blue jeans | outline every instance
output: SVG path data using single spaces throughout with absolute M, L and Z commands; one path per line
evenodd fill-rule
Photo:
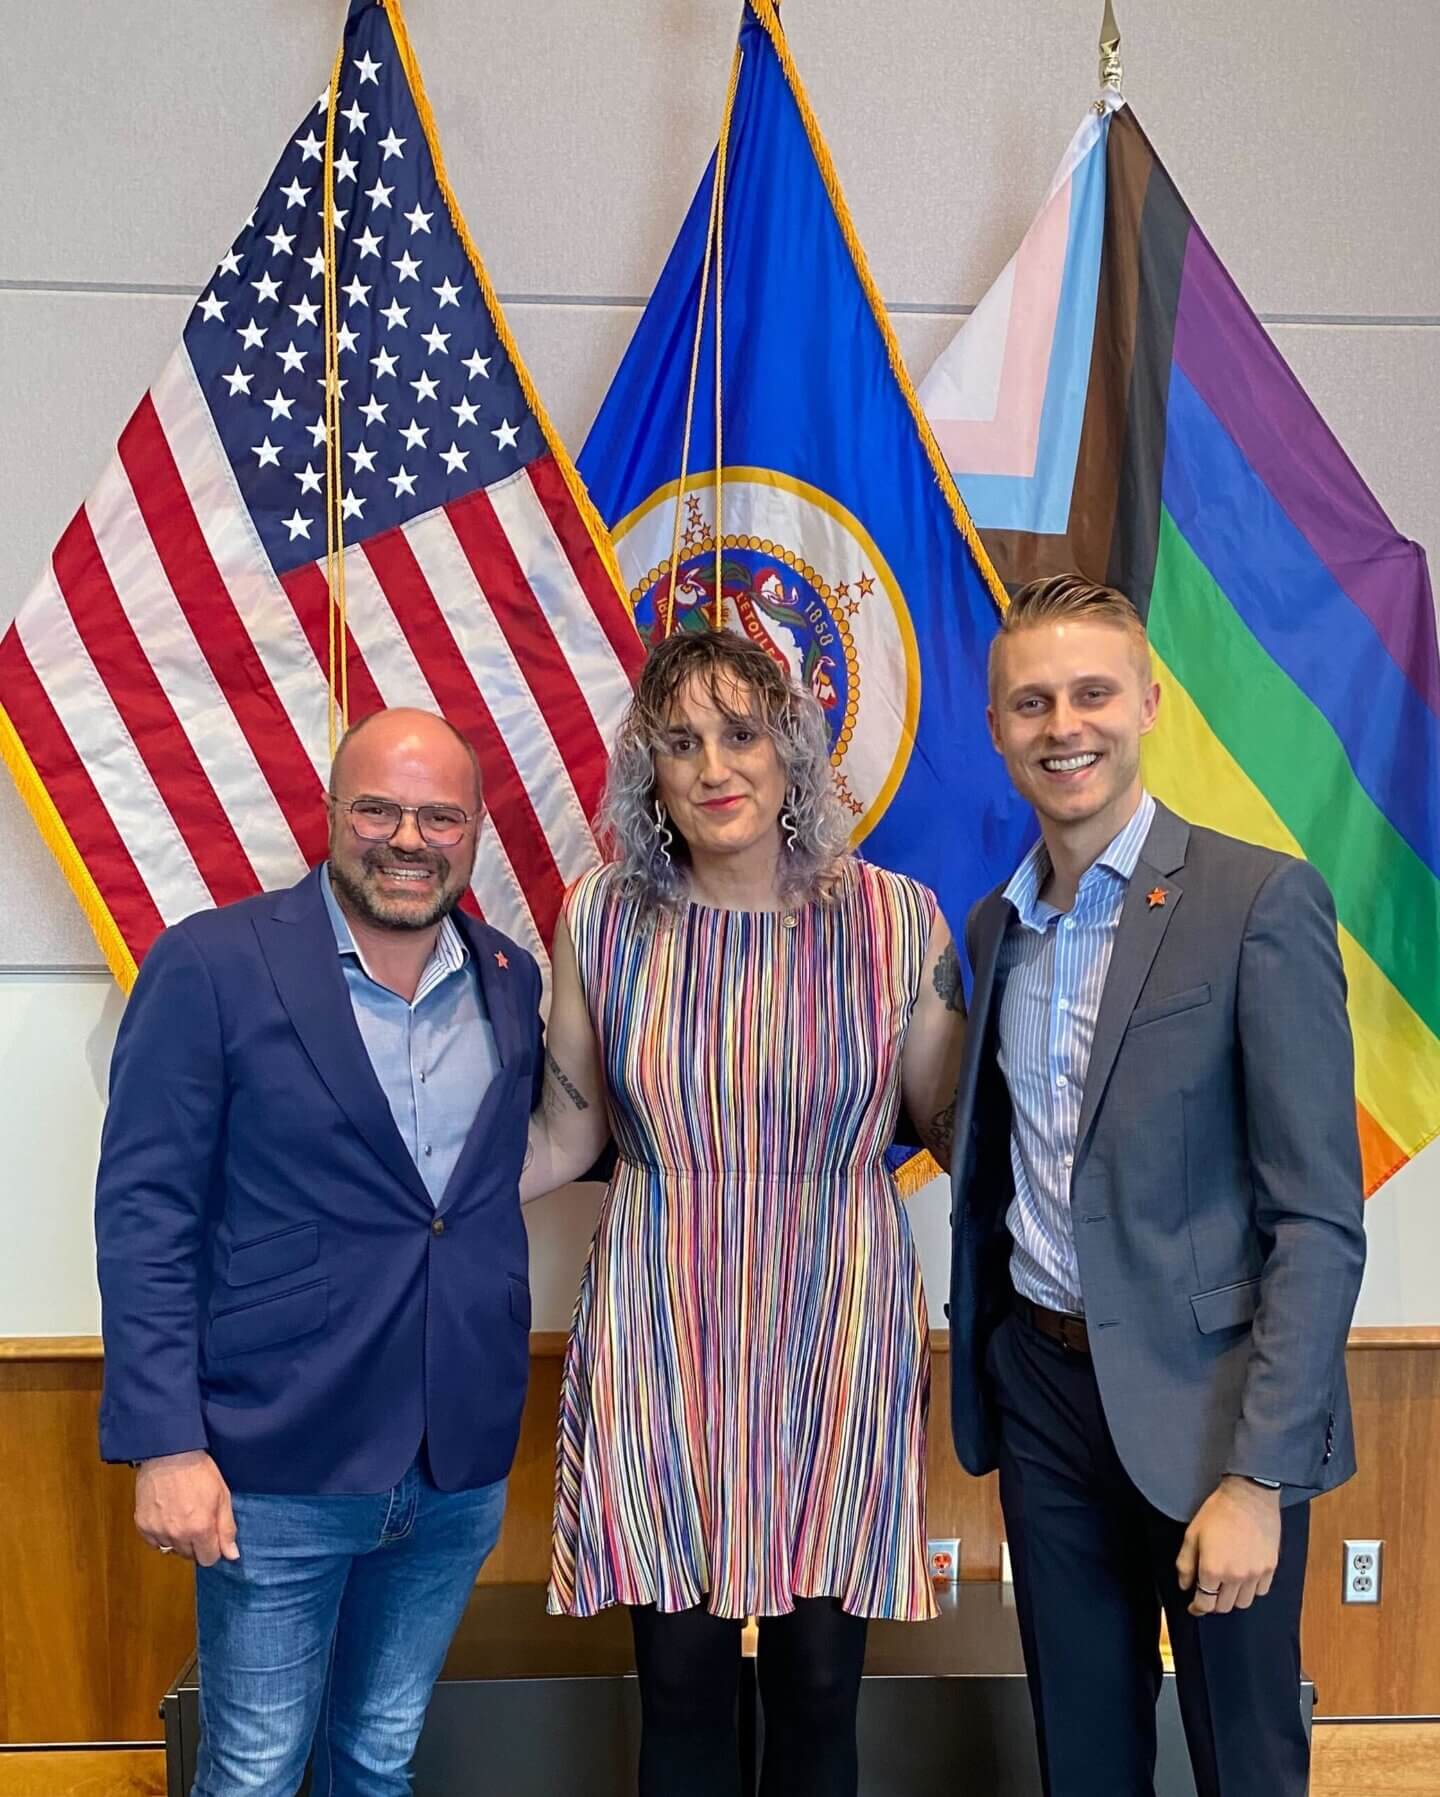
M 390 1491 L 372 1496 L 292 1496 L 232 1493 L 240 1558 L 196 1570 L 202 1736 L 192 1797 L 293 1797 L 314 1747 L 312 1797 L 408 1797 L 410 1764 L 432 1690 L 480 1567 L 499 1536 L 506 1483 L 455 1493 L 441 1493 L 417 1465 Z

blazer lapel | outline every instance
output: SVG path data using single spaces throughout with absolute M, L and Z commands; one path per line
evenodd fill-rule
M 361 1136 L 395 1177 L 430 1209 L 430 1197 L 397 1128 L 359 1032 L 316 870 L 297 886 L 282 894 L 273 910 L 256 918 L 255 929 L 282 1003 L 310 1060 L 331 1094 Z
M 975 1111 L 980 1074 L 990 1036 L 996 972 L 1010 911 L 1009 903 L 997 892 L 987 897 L 975 921 L 976 950 L 970 1008 L 966 1028 L 966 1042 L 957 1091 L 956 1118 L 957 1151 L 952 1156 L 952 1187 L 958 1196 L 968 1176 L 975 1126 Z
M 961 1094 L 963 1102 L 973 1101 L 981 1056 L 979 1052 L 988 1030 L 1000 952 L 1010 913 L 1010 903 L 998 894 L 991 894 L 976 922 L 977 950 L 970 1013 L 967 1023 L 967 1040 L 973 1036 L 977 1052 L 967 1054 L 963 1075 L 964 1089 Z
M 1157 804 L 1156 816 L 1125 896 L 1098 1013 L 1078 1123 L 1075 1155 L 1077 1162 L 1092 1127 L 1132 1015 L 1164 937 L 1183 898 L 1183 890 L 1174 875 L 1183 867 L 1189 828 L 1172 813 Z
M 507 1089 L 506 1069 L 534 1040 L 534 1026 L 527 1024 L 522 996 L 530 987 L 511 943 L 458 911 L 453 914 L 475 964 L 494 1039 L 497 1061 L 495 1076 L 480 1101 L 463 1147 L 436 1209 L 443 1211 L 456 1193 L 473 1177 L 474 1163 L 492 1141 L 495 1109 Z M 528 1083 L 514 1101 L 522 1107 L 528 1106 L 530 1091 Z M 523 1123 L 528 1128 L 528 1108 Z
M 473 920 L 456 913 L 469 950 L 475 961 L 495 1040 L 498 1061 L 501 1068 L 529 1044 L 530 1033 L 526 1026 L 521 999 L 529 985 L 512 945 L 496 932 L 475 924 Z

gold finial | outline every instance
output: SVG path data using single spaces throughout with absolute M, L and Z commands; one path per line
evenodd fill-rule
M 1120 58 L 1120 33 L 1115 17 L 1112 0 L 1106 0 L 1099 41 L 1099 78 L 1101 87 L 1120 91 L 1122 82 L 1122 66 Z

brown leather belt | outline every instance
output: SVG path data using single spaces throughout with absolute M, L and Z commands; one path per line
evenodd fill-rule
M 1083 1316 L 1051 1310 L 1036 1304 L 1020 1295 L 1014 1294 L 1014 1304 L 1018 1315 L 1040 1333 L 1070 1351 L 1089 1354 L 1090 1350 L 1086 1321 Z

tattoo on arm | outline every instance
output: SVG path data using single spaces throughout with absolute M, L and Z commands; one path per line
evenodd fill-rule
M 952 1103 L 933 1116 L 927 1129 L 922 1132 L 926 1140 L 926 1145 L 933 1151 L 941 1151 L 947 1158 L 953 1145 L 955 1125 L 956 1103 Z
M 963 987 L 956 945 L 952 937 L 937 960 L 932 976 L 934 989 L 949 1011 L 963 1013 L 964 1009 Z
M 558 1088 L 577 1112 L 589 1109 L 589 1103 L 559 1065 L 552 1053 L 547 1049 L 545 1055 L 547 1075 L 545 1086 L 546 1108 L 553 1112 L 551 1094 Z

